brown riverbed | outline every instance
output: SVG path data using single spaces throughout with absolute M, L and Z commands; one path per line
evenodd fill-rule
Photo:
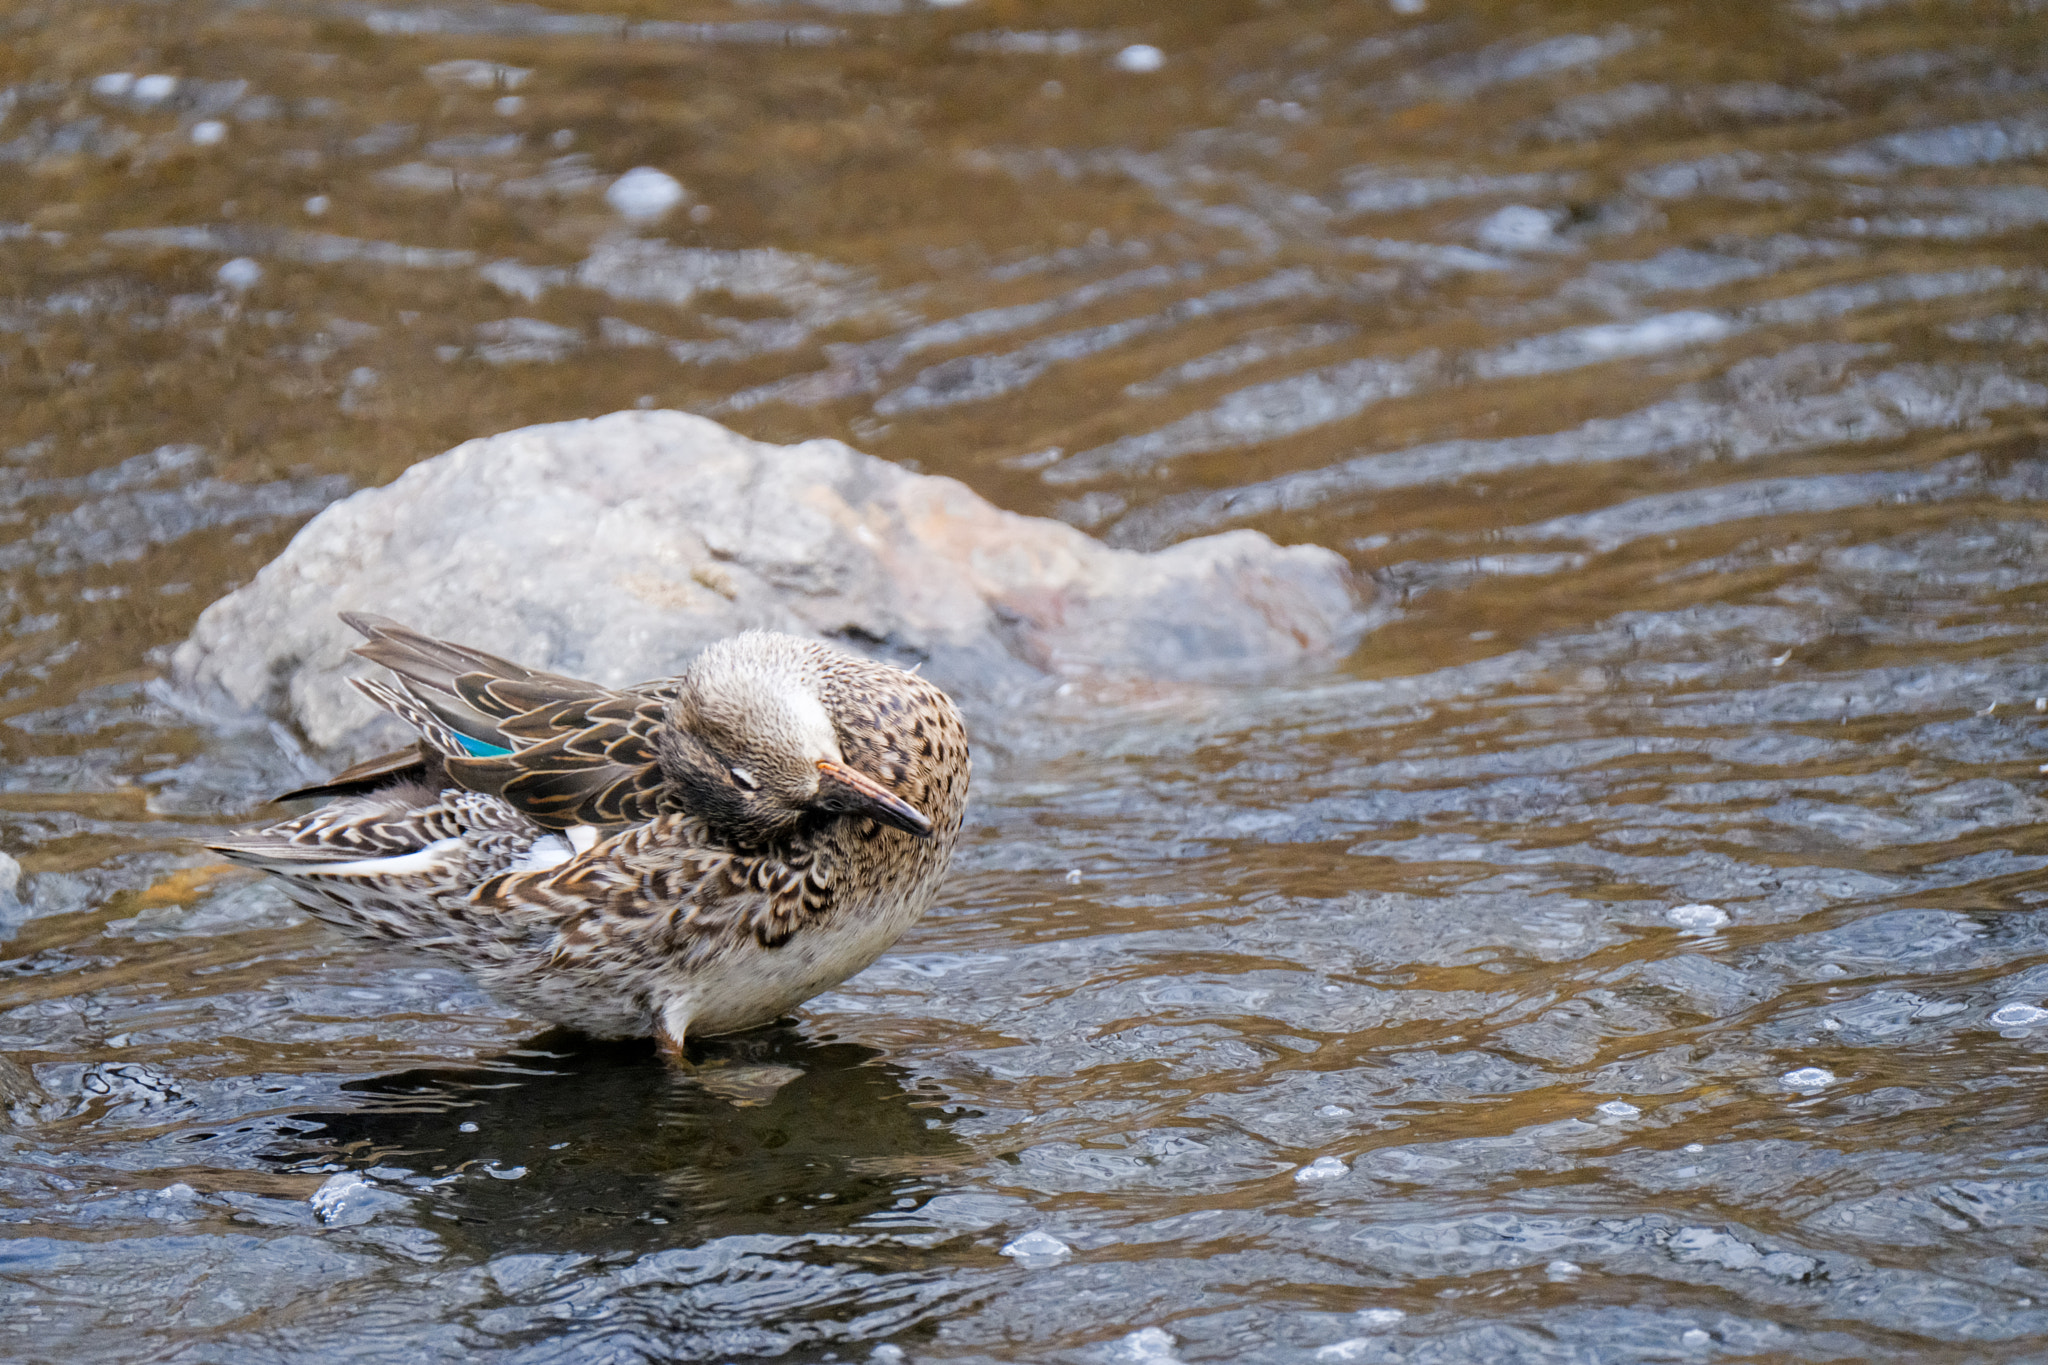
M 1705 7 L 1424 2 L 1121 4 L 384 0 L 14 2 L 0 23 L 0 850 L 21 864 L 0 961 L 0 1356 L 26 1361 L 607 1360 L 2035 1360 L 2048 1333 L 2048 914 L 2047 671 L 2048 23 L 2027 3 L 1829 0 Z M 983 721 L 972 829 L 941 907 L 881 962 L 776 1030 L 718 1044 L 705 1082 L 675 1076 L 645 1050 L 538 1033 L 445 966 L 344 941 L 191 848 L 293 774 L 290 739 L 196 724 L 156 691 L 165 650 L 323 505 L 473 435 L 639 405 L 689 409 L 778 442 L 827 435 L 1134 547 L 1244 526 L 1337 549 L 1378 586 L 1380 623 L 1341 668 L 1103 707 L 1052 694 Z M 634 221 L 605 192 L 641 165 L 674 177 L 684 198 Z

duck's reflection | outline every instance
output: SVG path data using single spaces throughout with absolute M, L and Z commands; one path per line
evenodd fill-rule
M 788 1026 L 693 1045 L 691 1069 L 669 1065 L 648 1043 L 606 1044 L 551 1032 L 481 1068 L 415 1070 L 351 1084 L 366 1100 L 358 1110 L 300 1116 L 317 1125 L 275 1158 L 300 1170 L 344 1165 L 430 1194 L 428 1226 L 491 1253 L 529 1249 L 606 1250 L 748 1233 L 813 1233 L 845 1226 L 925 1190 L 966 1148 L 948 1129 L 938 1095 L 920 1096 L 872 1048 L 809 1040 Z

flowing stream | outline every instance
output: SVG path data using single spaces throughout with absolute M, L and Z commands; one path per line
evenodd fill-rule
M 2048 1352 L 2048 362 L 2048 17 L 2037 0 L 1752 0 L 1696 6 L 1484 0 L 947 0 L 6 0 L 0 40 L 0 853 L 0 1128 L 0 1359 L 28 1362 L 562 1361 L 2026 1361 Z M 940 907 L 879 963 L 775 1029 L 712 1044 L 696 1078 L 635 1047 L 540 1033 L 435 961 L 344 940 L 192 846 L 295 776 L 289 736 L 224 737 L 164 702 L 164 653 L 322 506 L 473 435 L 635 406 L 688 408 L 776 442 L 826 435 L 1136 548 L 1244 526 L 1337 549 L 1377 591 L 1376 626 L 1348 661 L 1251 686 L 1056 690 L 980 716 L 971 829 Z

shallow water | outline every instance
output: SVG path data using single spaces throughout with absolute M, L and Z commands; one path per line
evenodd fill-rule
M 0 9 L 0 847 L 23 867 L 0 974 L 2 1356 L 25 1361 L 847 1359 L 1162 1361 L 2038 1359 L 2048 1334 L 2048 910 L 2042 909 L 2048 367 L 2048 23 L 2029 5 L 1843 0 L 1657 9 L 1599 5 L 734 3 L 434 4 L 167 0 Z M 472 435 L 640 404 L 699 410 L 768 440 L 830 435 L 1137 547 L 1243 525 L 1340 549 L 1379 587 L 1381 623 L 1342 668 L 1243 689 L 1045 696 L 980 717 L 973 826 L 942 906 L 886 959 L 777 1029 L 707 1045 L 699 1077 L 678 1077 L 646 1050 L 538 1033 L 435 963 L 344 941 L 190 848 L 294 771 L 276 745 L 198 731 L 152 693 L 165 648 L 327 502 Z M 640 164 L 678 176 L 689 197 L 660 220 L 626 221 L 604 191 Z

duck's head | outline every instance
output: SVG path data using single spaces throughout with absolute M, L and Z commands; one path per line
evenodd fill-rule
M 784 834 L 808 817 L 859 815 L 922 838 L 933 831 L 928 818 L 871 776 L 846 763 L 837 730 L 819 694 L 816 647 L 784 634 L 750 632 L 711 645 L 689 666 L 671 710 L 659 757 L 665 778 L 677 788 L 684 806 L 734 842 L 752 846 Z

